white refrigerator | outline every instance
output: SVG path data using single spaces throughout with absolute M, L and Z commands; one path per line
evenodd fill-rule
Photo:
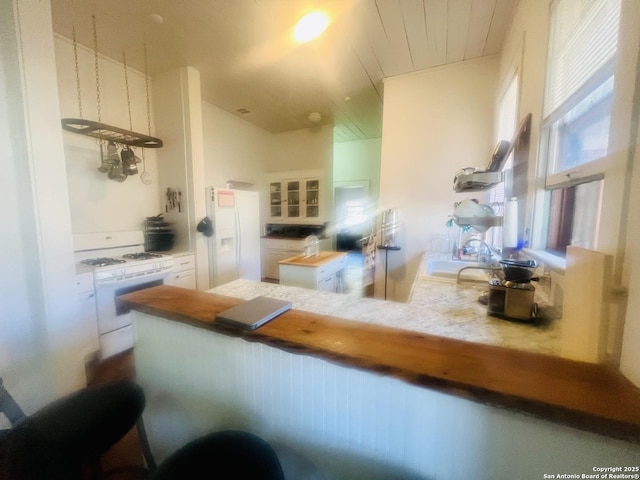
M 212 187 L 207 187 L 207 214 L 211 221 L 213 228 L 213 235 L 208 238 L 210 288 L 241 278 L 260 281 L 261 274 L 260 241 L 259 192 Z

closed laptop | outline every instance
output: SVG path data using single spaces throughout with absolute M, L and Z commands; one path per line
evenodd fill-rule
M 216 315 L 216 321 L 225 324 L 244 329 L 253 330 L 257 328 L 293 307 L 290 302 L 263 296 L 259 296 L 228 309 Z

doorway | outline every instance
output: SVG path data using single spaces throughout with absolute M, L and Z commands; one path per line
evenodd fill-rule
M 341 182 L 334 187 L 336 238 L 336 247 L 338 251 L 359 251 L 361 247 L 360 241 L 365 233 L 368 223 L 369 192 L 368 185 L 368 181 L 362 181 L 358 182 Z
M 364 296 L 363 289 L 363 269 L 362 238 L 367 235 L 370 227 L 370 202 L 368 181 L 361 181 L 357 182 L 337 182 L 334 186 L 334 194 L 336 237 L 336 251 L 347 252 L 346 282 L 348 293 L 358 296 Z

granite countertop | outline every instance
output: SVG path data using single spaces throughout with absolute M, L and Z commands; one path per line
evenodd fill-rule
M 282 265 L 287 265 L 311 267 L 318 267 L 326 263 L 330 262 L 346 255 L 346 252 L 321 251 L 315 256 L 306 256 L 303 254 L 295 256 L 277 262 Z
M 534 323 L 518 323 L 488 316 L 485 307 L 477 302 L 477 298 L 483 292 L 481 287 L 432 278 L 418 277 L 409 303 L 401 303 L 369 298 L 360 298 L 344 294 L 332 293 L 241 279 L 213 288 L 209 292 L 247 300 L 260 295 L 291 301 L 294 308 L 320 314 L 329 315 L 371 324 L 383 325 L 415 332 L 550 355 L 558 355 L 559 327 L 558 322 L 541 320 Z

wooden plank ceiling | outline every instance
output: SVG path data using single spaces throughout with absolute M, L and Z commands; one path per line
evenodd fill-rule
M 280 132 L 310 127 L 309 112 L 319 112 L 322 116 L 321 124 L 333 124 L 335 141 L 347 141 L 381 137 L 384 79 L 447 64 L 499 53 L 517 0 L 144 0 L 103 0 L 97 1 L 51 0 L 54 32 L 69 38 L 75 25 L 79 43 L 93 49 L 92 15 L 96 17 L 99 52 L 120 60 L 124 49 L 130 67 L 144 71 L 144 45 L 148 53 L 148 71 L 151 76 L 188 64 L 200 71 L 203 100 L 271 132 Z M 289 39 L 292 28 L 301 15 L 318 8 L 329 14 L 332 22 L 323 37 L 304 45 L 296 45 Z

